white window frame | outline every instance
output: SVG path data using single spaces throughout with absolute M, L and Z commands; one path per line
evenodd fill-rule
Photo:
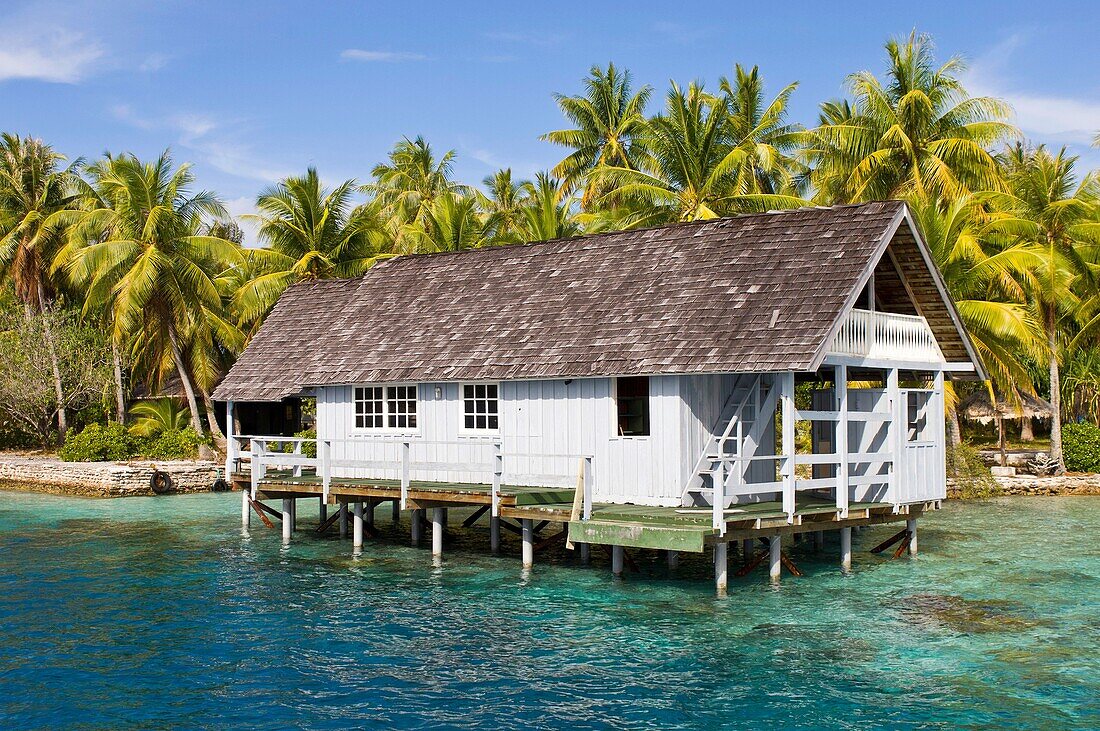
M 501 430 L 500 426 L 503 418 L 501 406 L 503 402 L 500 383 L 495 381 L 470 381 L 458 383 L 458 397 L 460 412 L 459 433 L 463 435 L 492 435 L 499 434 Z M 497 392 L 495 400 L 497 404 L 497 428 L 490 428 L 466 427 L 466 405 L 465 390 L 467 386 L 473 387 L 482 386 L 494 386 Z M 476 423 L 476 405 L 475 407 L 475 425 Z M 489 401 L 488 397 L 480 400 Z M 479 399 L 475 395 L 475 401 Z
M 612 429 L 610 441 L 650 440 L 653 435 L 653 377 L 648 375 L 650 389 L 646 404 L 649 410 L 650 422 L 649 427 L 650 433 L 645 435 L 627 435 L 619 434 L 618 419 L 618 382 L 620 378 L 629 378 L 633 376 L 611 376 L 609 391 L 611 397 L 609 404 L 609 418 Z
M 423 415 L 420 383 L 398 383 L 372 384 L 358 384 L 352 387 L 352 432 L 359 434 L 420 434 Z M 356 390 L 369 388 L 382 388 L 382 427 L 358 427 L 356 417 Z M 395 389 L 401 387 L 416 389 L 416 397 L 414 401 L 416 405 L 416 427 L 393 427 L 389 426 L 390 417 L 394 415 L 390 409 L 390 389 Z

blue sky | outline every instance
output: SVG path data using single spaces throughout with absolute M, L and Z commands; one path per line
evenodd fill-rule
M 246 2 L 122 1 L 5 2 L 0 5 L 0 128 L 43 137 L 68 156 L 94 157 L 106 150 L 152 156 L 170 146 L 177 160 L 193 161 L 201 186 L 218 191 L 233 212 L 246 212 L 264 184 L 315 164 L 327 181 L 364 177 L 402 135 L 424 135 L 438 150 L 457 149 L 457 175 L 472 182 L 505 165 L 526 177 L 559 161 L 563 151 L 536 138 L 563 125 L 551 93 L 576 93 L 590 65 L 611 60 L 633 71 L 637 82 L 655 86 L 654 112 L 669 81 L 704 80 L 711 88 L 738 63 L 759 65 L 772 91 L 791 81 L 800 81 L 792 108 L 794 120 L 813 124 L 819 101 L 843 95 L 845 75 L 856 70 L 883 71 L 883 41 L 916 28 L 935 37 L 941 58 L 960 54 L 971 63 L 966 79 L 972 93 L 995 94 L 1015 105 L 1018 125 L 1035 140 L 1071 146 L 1089 167 L 1100 167 L 1100 151 L 1087 146 L 1100 127 L 1100 23 L 1091 4 L 1050 2 L 850 3 L 632 3 L 619 8 L 607 3 L 494 3 Z

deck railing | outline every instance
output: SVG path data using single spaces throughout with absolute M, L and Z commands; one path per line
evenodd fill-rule
M 328 500 L 335 469 L 372 472 L 396 472 L 400 477 L 401 507 L 406 508 L 413 470 L 439 470 L 472 474 L 491 487 L 491 513 L 494 518 L 499 515 L 502 482 L 505 474 L 505 459 L 576 461 L 578 507 L 586 520 L 591 515 L 594 484 L 593 456 L 589 455 L 503 452 L 500 439 L 454 442 L 388 437 L 341 439 L 270 436 L 234 435 L 228 439 L 226 468 L 228 473 L 243 473 L 247 464 L 252 498 L 256 496 L 268 468 L 289 468 L 293 476 L 301 477 L 304 469 L 312 469 L 321 482 L 323 499 Z M 477 461 L 456 459 L 444 461 L 413 457 L 414 447 L 454 447 L 482 452 Z M 396 448 L 396 456 L 367 459 L 334 455 L 335 445 L 358 447 L 369 445 Z M 529 476 L 543 481 L 571 480 L 574 474 L 554 474 Z M 315 456 L 306 455 L 305 444 L 316 444 Z
M 835 337 L 830 349 L 830 354 L 903 361 L 932 362 L 943 362 L 943 357 L 932 332 L 924 317 L 855 309 L 850 312 Z

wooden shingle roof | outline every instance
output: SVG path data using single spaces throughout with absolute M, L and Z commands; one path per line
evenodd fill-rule
M 310 386 L 404 381 L 425 382 L 733 372 L 804 371 L 816 368 L 834 326 L 858 293 L 906 213 L 900 201 L 825 208 L 808 208 L 522 245 L 396 258 L 380 264 L 358 279 L 302 283 L 288 289 L 214 395 L 221 400 L 276 400 Z M 962 335 L 948 321 L 936 338 L 957 341 Z M 953 312 L 949 303 L 938 301 L 927 306 Z

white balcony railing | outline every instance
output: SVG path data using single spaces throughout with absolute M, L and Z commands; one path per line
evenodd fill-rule
M 830 349 L 830 354 L 890 360 L 940 363 L 944 359 L 931 330 L 924 317 L 855 309 L 851 311 L 835 337 Z

